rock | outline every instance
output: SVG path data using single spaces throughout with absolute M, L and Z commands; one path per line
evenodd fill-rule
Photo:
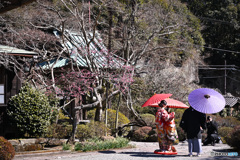
M 45 144 L 48 146 L 57 146 L 62 145 L 67 142 L 65 141 L 67 140 L 58 139 L 52 138 L 54 139 L 48 139 L 47 143 Z
M 37 138 L 35 142 L 37 144 L 46 144 L 48 141 L 48 139 L 44 138 Z
M 21 145 L 28 144 L 35 144 L 36 140 L 37 139 L 19 139 L 19 140 L 21 144 Z
M 112 136 L 102 136 L 101 139 L 101 140 L 105 141 L 108 140 L 112 140 L 116 139 Z
M 14 146 L 16 146 L 20 144 L 20 141 L 18 140 L 7 140 Z

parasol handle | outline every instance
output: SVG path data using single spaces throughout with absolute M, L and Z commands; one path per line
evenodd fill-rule
M 210 98 L 210 95 L 207 94 L 203 96 L 207 99 Z
M 166 110 L 169 114 L 169 107 L 167 105 Z

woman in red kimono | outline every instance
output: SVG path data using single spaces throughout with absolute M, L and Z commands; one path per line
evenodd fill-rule
M 173 148 L 173 144 L 176 139 L 176 129 L 174 119 L 175 113 L 173 112 L 169 114 L 168 113 L 165 109 L 166 105 L 167 107 L 167 102 L 164 100 L 162 100 L 159 104 L 159 108 L 156 114 L 156 121 L 155 119 L 156 124 L 158 140 L 159 144 L 160 152 L 176 152 L 176 150 L 174 146 Z

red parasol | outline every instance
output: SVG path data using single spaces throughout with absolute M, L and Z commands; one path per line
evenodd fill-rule
M 167 107 L 170 108 L 189 108 L 187 105 L 180 101 L 170 98 L 165 98 L 167 99 L 163 99 L 167 102 Z M 148 106 L 154 107 L 158 107 L 158 103 L 153 103 L 155 104 L 151 104 Z
M 142 106 L 143 107 L 149 106 L 150 104 L 159 103 L 160 103 L 160 101 L 170 97 L 171 96 L 173 95 L 171 94 L 155 94 L 147 100 Z

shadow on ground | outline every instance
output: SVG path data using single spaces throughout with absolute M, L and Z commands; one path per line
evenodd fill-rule
M 98 151 L 99 153 L 108 154 L 113 154 L 117 152 L 113 151 Z
M 155 154 L 151 152 L 122 152 L 119 154 L 128 154 L 133 157 L 150 158 L 173 158 L 177 159 L 181 157 L 181 159 L 185 157 L 190 157 L 187 155 L 165 155 Z M 208 160 L 212 160 L 216 159 L 223 160 L 227 160 L 240 159 L 240 156 L 214 156 L 206 158 L 207 157 L 199 157 L 193 156 L 193 158 L 203 159 Z M 230 149 L 228 150 L 224 150 L 218 149 L 220 150 L 215 149 L 214 152 L 218 153 L 222 152 L 220 153 L 229 153 L 234 151 Z
M 134 157 L 138 157 L 146 158 L 148 157 L 149 159 L 149 157 L 153 158 L 157 157 L 155 158 L 160 157 L 166 157 L 170 158 L 185 157 L 189 157 L 186 155 L 165 155 L 155 154 L 152 152 L 121 152 L 121 154 L 129 154 Z

